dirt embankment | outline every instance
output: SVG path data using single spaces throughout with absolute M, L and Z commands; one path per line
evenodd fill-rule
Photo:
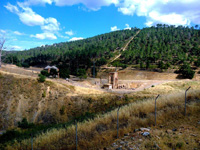
M 66 122 L 71 120 L 75 117 L 83 116 L 87 113 L 97 113 L 105 111 L 111 107 L 115 107 L 117 101 L 121 101 L 121 97 L 117 97 L 116 95 L 112 94 L 107 94 L 102 91 L 81 87 L 77 87 L 63 83 L 52 80 L 47 80 L 43 83 L 39 83 L 35 77 L 30 77 L 22 75 L 18 75 L 11 73 L 0 71 L 0 126 L 0 131 L 11 127 L 17 126 L 19 121 L 20 121 L 24 118 L 27 118 L 28 122 L 39 123 L 51 123 Z

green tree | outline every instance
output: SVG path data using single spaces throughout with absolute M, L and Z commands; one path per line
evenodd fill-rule
M 81 79 L 86 79 L 87 78 L 86 71 L 85 69 L 78 69 L 77 76 Z
M 47 70 L 42 70 L 40 73 L 45 76 L 48 77 L 49 77 L 50 74 L 49 74 Z
M 185 78 L 193 79 L 192 78 L 194 77 L 195 71 L 192 70 L 189 64 L 185 63 L 183 63 L 185 64 L 181 66 L 179 70 L 180 74 Z
M 47 77 L 41 74 L 39 74 L 38 77 L 38 82 L 42 82 L 41 83 L 45 82 L 46 78 Z
M 63 68 L 59 70 L 59 74 L 61 78 L 69 78 L 70 76 L 69 77 L 70 72 L 69 69 L 65 68 Z

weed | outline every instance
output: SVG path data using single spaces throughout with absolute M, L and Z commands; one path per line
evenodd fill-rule
M 60 110 L 60 115 L 64 115 L 65 113 L 65 111 L 66 107 L 64 106 L 62 106 Z
M 182 148 L 184 144 L 183 142 L 178 142 L 176 145 L 177 148 Z
M 42 97 L 45 98 L 46 96 L 46 92 L 45 90 L 42 94 Z

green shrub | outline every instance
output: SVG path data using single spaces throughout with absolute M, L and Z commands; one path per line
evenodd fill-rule
M 45 82 L 46 78 L 44 75 L 40 74 L 38 76 L 38 82 L 43 82 L 41 83 Z
M 45 90 L 42 94 L 42 97 L 46 97 L 46 92 Z
M 197 61 L 194 62 L 195 66 L 200 67 L 200 58 L 198 58 Z
M 184 63 L 184 65 L 182 65 L 178 72 L 185 78 L 193 79 L 192 78 L 194 77 L 195 71 L 192 70 L 189 64 Z
M 62 106 L 60 110 L 60 115 L 64 115 L 65 113 L 65 106 Z
M 182 148 L 183 146 L 183 142 L 178 142 L 176 145 L 177 148 Z
M 86 71 L 85 69 L 78 69 L 77 76 L 81 79 L 86 79 L 87 78 Z
M 69 77 L 70 72 L 69 69 L 65 68 L 63 68 L 59 70 L 59 74 L 61 78 L 69 78 L 70 76 Z
M 18 127 L 23 128 L 21 129 L 26 129 L 31 128 L 35 125 L 32 123 L 28 123 L 28 122 L 26 118 L 23 118 L 21 122 L 18 122 Z
M 49 74 L 47 70 L 42 70 L 40 73 L 45 76 L 48 77 L 49 77 L 50 74 Z
M 31 66 L 27 63 L 22 63 L 21 66 L 25 68 L 29 68 Z

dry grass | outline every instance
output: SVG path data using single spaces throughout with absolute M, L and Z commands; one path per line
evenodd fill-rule
M 78 123 L 78 131 L 79 145 L 79 149 L 96 149 L 101 148 L 110 144 L 116 137 L 116 120 L 117 114 L 115 109 L 114 111 L 98 117 L 93 120 L 88 121 L 83 123 Z M 142 127 L 153 126 L 154 122 L 154 99 L 148 99 L 148 100 L 136 102 L 129 105 L 121 108 L 119 117 L 120 123 L 120 137 L 126 132 L 133 130 L 135 128 Z M 34 138 L 34 142 L 35 148 L 40 149 L 68 149 L 70 150 L 75 148 L 75 128 L 76 127 L 72 126 L 66 129 L 51 130 L 47 133 Z M 157 108 L 158 112 L 157 121 L 157 125 L 161 124 L 171 121 L 179 119 L 177 118 L 183 119 L 184 101 L 184 92 L 177 93 L 179 94 L 164 95 L 159 98 L 157 102 Z M 196 100 L 200 99 L 200 90 L 190 90 L 188 93 L 188 100 L 189 104 L 187 106 L 188 111 L 187 111 L 190 116 L 198 114 L 200 110 L 200 103 Z M 7 149 L 20 149 L 20 143 L 16 142 L 12 146 L 8 146 Z M 30 139 L 22 141 L 24 148 L 24 146 L 28 149 L 30 149 Z

